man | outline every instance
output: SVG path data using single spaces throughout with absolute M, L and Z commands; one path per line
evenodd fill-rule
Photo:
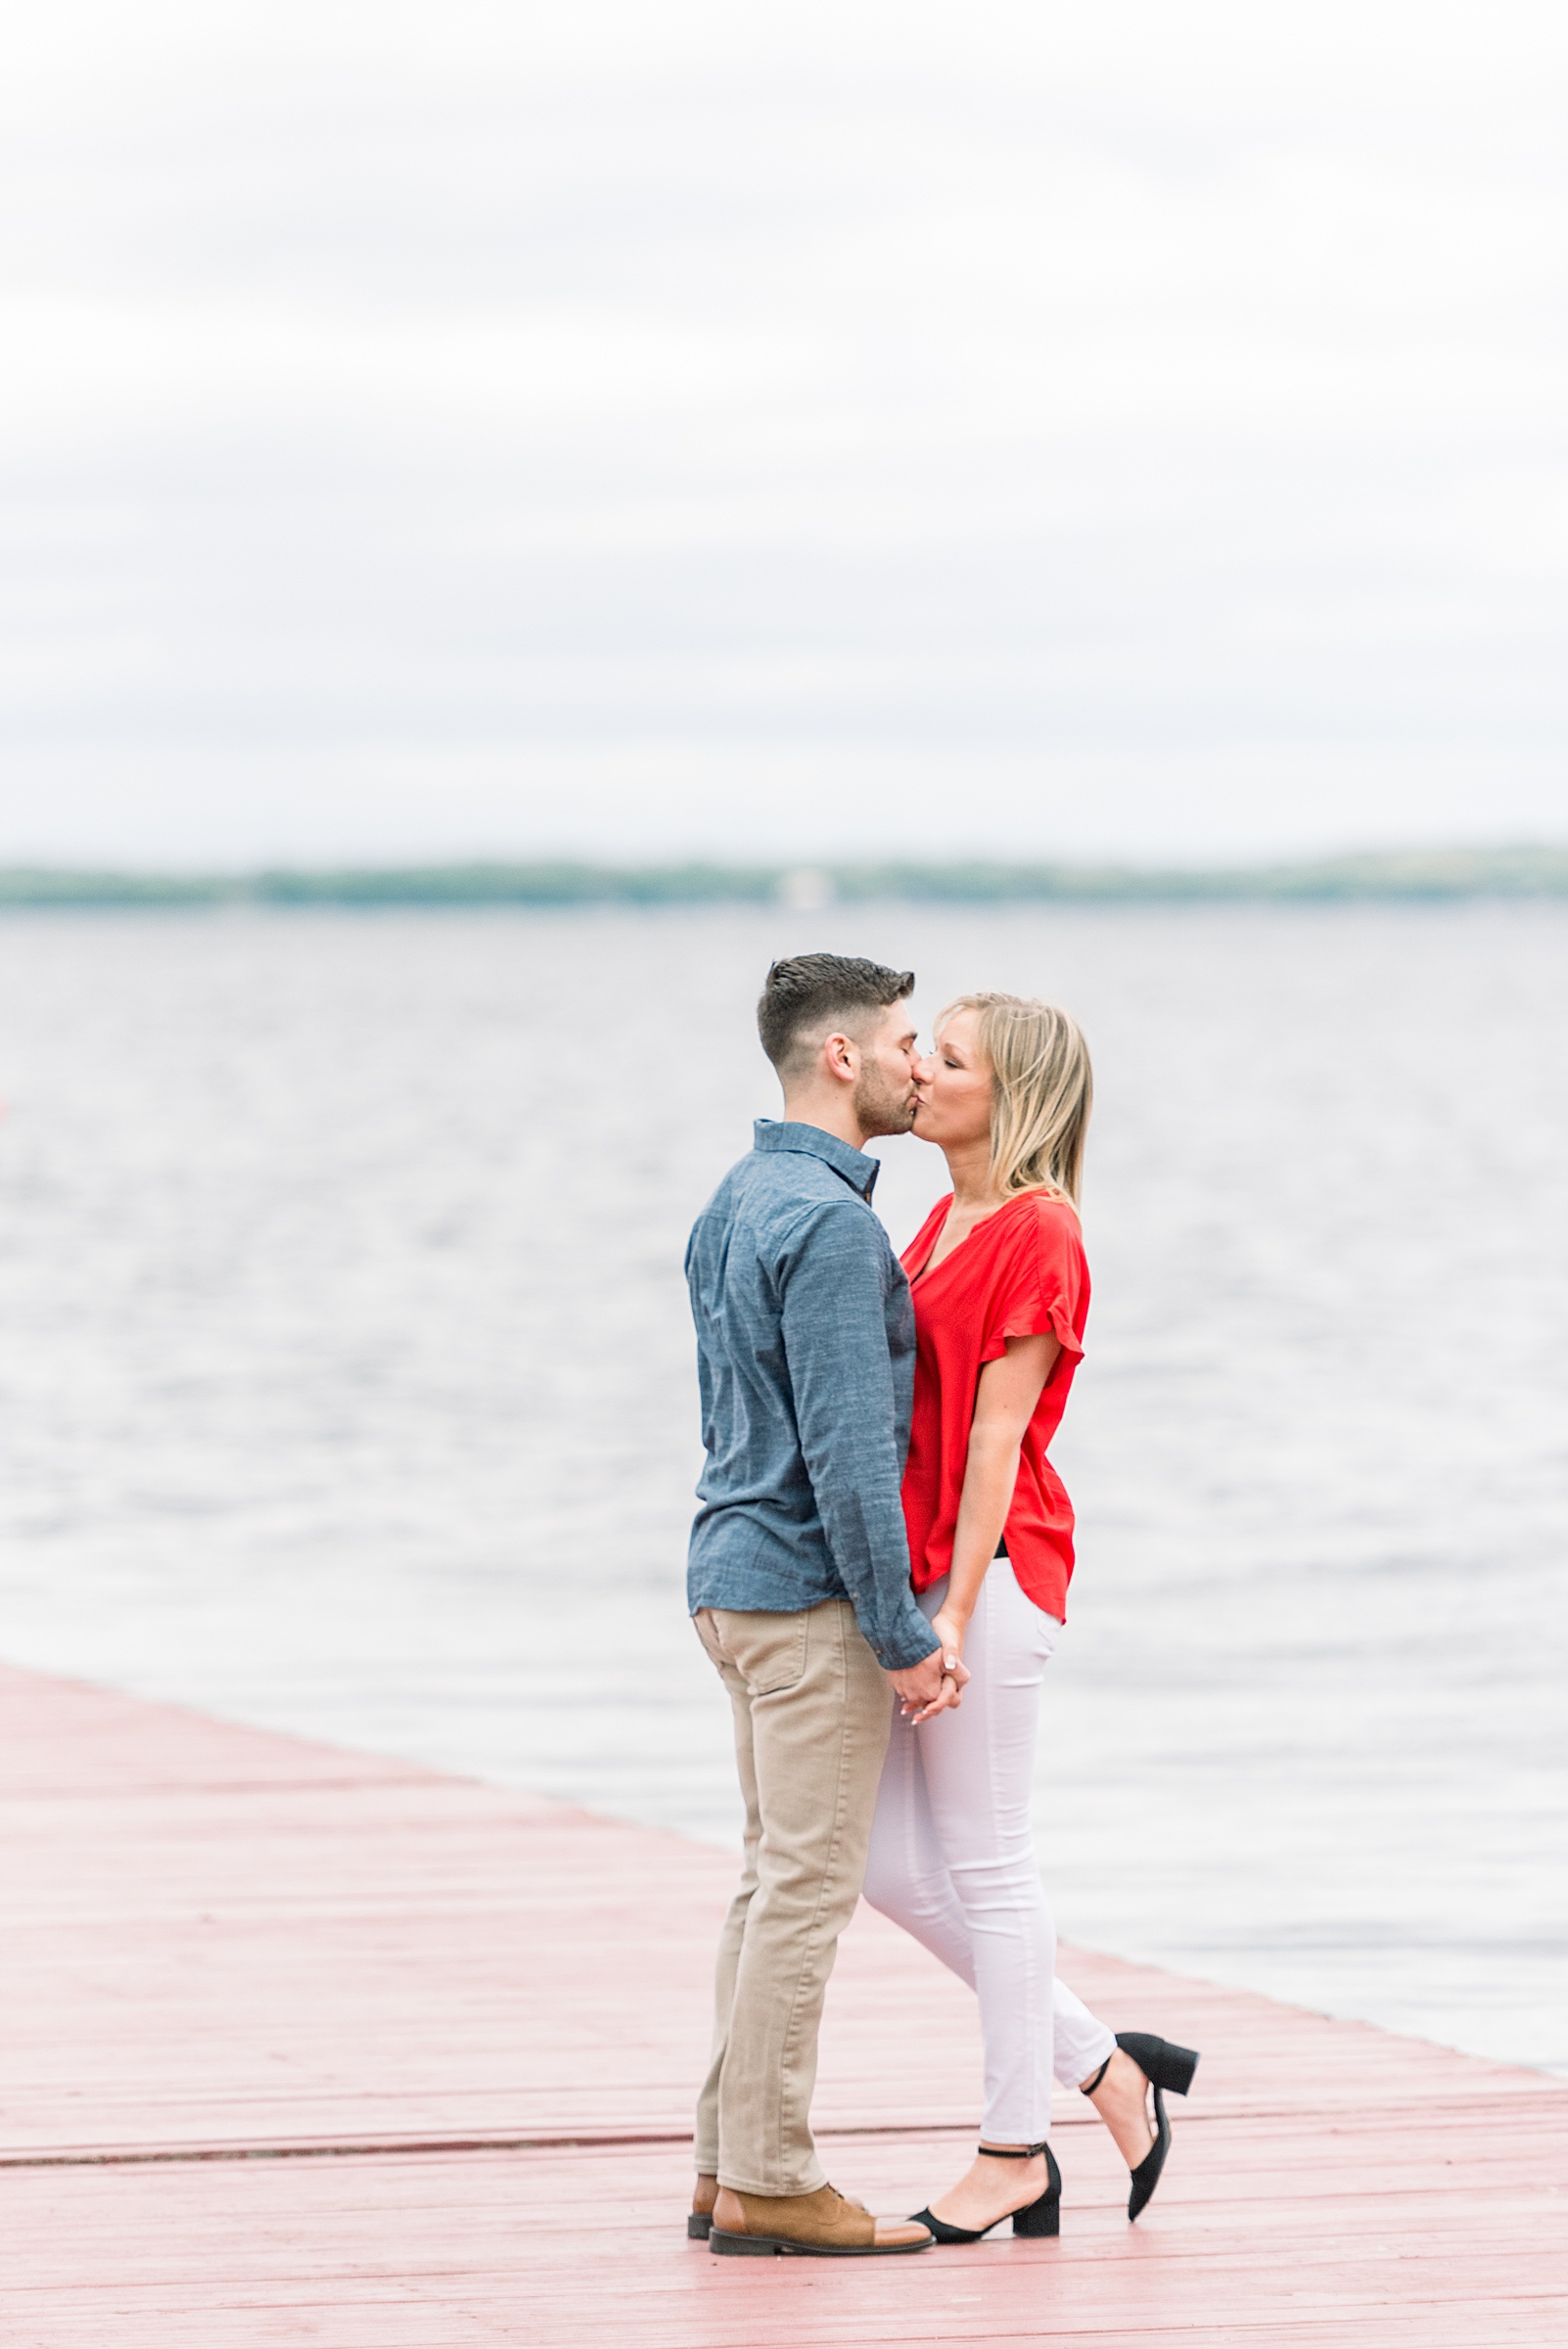
M 914 1321 L 906 1281 L 869 1201 L 878 1170 L 865 1141 L 911 1128 L 915 1108 L 912 977 L 858 959 L 809 954 L 773 965 L 758 1009 L 760 1036 L 784 1087 L 784 1120 L 758 1120 L 754 1149 L 723 1180 L 693 1229 L 685 1263 L 697 1330 L 706 1463 L 690 1548 L 688 1598 L 699 1635 L 731 1697 L 746 1819 L 744 1877 L 720 1937 L 712 2063 L 697 2109 L 697 2193 L 689 2231 L 720 2253 L 856 2255 L 920 2250 L 933 2238 L 921 2224 L 879 2221 L 827 2183 L 808 2126 L 820 2015 L 839 1937 L 857 1902 L 894 1701 L 922 1716 L 956 1701 L 963 1666 L 941 1652 L 912 1596 L 899 1489 L 912 1388 Z

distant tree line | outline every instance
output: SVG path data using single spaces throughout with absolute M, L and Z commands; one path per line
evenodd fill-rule
M 827 902 L 898 899 L 933 902 L 1155 902 L 1396 900 L 1568 897 L 1568 848 L 1541 847 L 1398 852 L 1245 867 L 1157 868 L 1106 864 L 910 861 L 735 865 L 713 863 L 616 865 L 561 860 L 326 868 L 282 868 L 233 873 L 181 874 L 23 866 L 0 868 L 0 908 L 406 907 L 628 905 L 786 902 L 805 909 Z

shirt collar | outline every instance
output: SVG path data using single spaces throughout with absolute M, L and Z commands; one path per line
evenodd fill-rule
M 820 1128 L 806 1123 L 762 1118 L 754 1122 L 754 1147 L 759 1153 L 791 1152 L 814 1156 L 825 1161 L 869 1203 L 880 1169 L 880 1161 Z

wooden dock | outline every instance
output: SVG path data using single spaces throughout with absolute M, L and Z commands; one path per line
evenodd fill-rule
M 1063 1970 L 1118 2027 L 1154 2029 L 1203 2048 L 1204 2060 L 1161 2194 L 1134 2230 L 1125 2223 L 1126 2175 L 1088 2107 L 1065 2097 L 1057 2140 L 1066 2179 L 1062 2239 L 939 2250 L 893 2262 L 719 2262 L 684 2237 L 691 2094 L 702 2063 L 712 1945 L 734 1866 L 722 1853 L 548 1802 L 26 1674 L 0 1670 L 5 1980 L 0 1987 L 0 2337 L 7 2349 L 450 2348 L 806 2349 L 806 2344 L 1055 2343 L 1121 2349 L 1176 2338 L 1258 2349 L 1482 2349 L 1568 2342 L 1568 2086 L 1087 1953 L 1065 1953 Z M 835 2182 L 889 2212 L 915 2208 L 957 2171 L 975 2125 L 977 2046 L 969 1997 L 884 1921 L 863 1911 L 846 1942 L 830 1996 L 817 2119 Z

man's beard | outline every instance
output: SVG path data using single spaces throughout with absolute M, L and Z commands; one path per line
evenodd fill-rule
M 895 1087 L 877 1069 L 864 1067 L 856 1082 L 853 1099 L 856 1119 L 867 1137 L 904 1133 L 912 1128 L 918 1099 L 905 1085 Z

